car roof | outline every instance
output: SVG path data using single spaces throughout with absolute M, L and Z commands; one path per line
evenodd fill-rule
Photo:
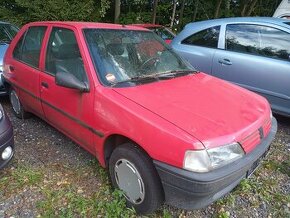
M 28 26 L 47 25 L 64 25 L 77 28 L 79 29 L 88 28 L 110 29 L 119 29 L 136 30 L 149 31 L 145 28 L 140 27 L 136 26 L 126 25 L 107 23 L 88 22 L 83 22 L 65 21 L 41 21 L 39 22 L 32 22 L 27 24 Z
M 218 25 L 230 23 L 239 22 L 258 22 L 265 23 L 274 24 L 286 27 L 287 28 L 289 28 L 289 25 L 286 23 L 290 22 L 289 20 L 279 18 L 267 17 L 235 17 L 231 18 L 225 18 L 208 20 L 195 22 L 190 23 L 186 25 L 186 28 L 193 26 L 200 25 Z
M 155 28 L 162 27 L 164 26 L 158 24 L 145 23 L 143 24 L 130 24 L 130 26 L 135 26 L 147 28 L 154 28 L 157 27 Z

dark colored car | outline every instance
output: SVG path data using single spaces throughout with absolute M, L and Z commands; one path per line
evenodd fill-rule
M 270 102 L 273 112 L 290 117 L 290 24 L 289 20 L 276 18 L 258 17 L 228 18 L 189 23 L 182 32 L 177 35 L 171 44 L 172 48 L 191 63 L 198 70 L 231 82 L 255 92 L 265 97 Z
M 9 45 L 14 36 L 16 35 L 19 29 L 15 26 L 9 23 L 5 22 L 0 22 L 0 96 L 8 94 L 8 91 L 5 85 L 3 78 L 3 62 L 4 56 Z
M 168 44 L 170 44 L 173 39 L 174 39 L 175 35 L 172 31 L 165 27 L 161 25 L 155 24 L 131 24 L 131 25 L 145 28 L 151 30 L 159 36 Z
M 0 169 L 4 168 L 10 161 L 12 158 L 14 154 L 14 144 L 13 129 L 10 121 L 8 116 L 5 113 L 1 104 L 0 105 Z

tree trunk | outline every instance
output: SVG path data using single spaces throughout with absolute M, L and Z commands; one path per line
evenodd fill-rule
M 259 0 L 252 0 L 252 1 L 247 11 L 248 11 L 246 15 L 249 16 L 251 15 L 255 8 L 255 6 L 258 1 Z
M 158 2 L 158 0 L 154 0 L 153 7 L 152 22 L 152 24 L 155 24 L 156 22 L 156 17 Z
M 248 1 L 244 1 L 243 4 L 241 12 L 241 15 L 242 17 L 245 16 L 248 3 Z
M 219 16 L 220 8 L 223 0 L 218 0 L 216 7 L 215 14 L 214 13 L 214 18 L 218 18 Z
M 114 23 L 119 23 L 120 12 L 121 2 L 120 0 L 115 0 L 115 10 Z
M 175 17 L 176 12 L 177 0 L 173 0 L 173 8 L 171 20 L 170 28 L 172 29 L 174 23 Z
M 183 25 L 183 20 L 184 10 L 185 4 L 185 0 L 182 0 L 182 3 L 180 13 L 179 25 L 179 29 L 180 31 Z
M 195 0 L 195 4 L 193 18 L 193 22 L 196 20 L 198 8 L 198 2 L 199 4 L 198 0 Z

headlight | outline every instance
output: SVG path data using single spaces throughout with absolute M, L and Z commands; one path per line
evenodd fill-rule
M 190 151 L 186 151 L 184 160 L 184 164 L 183 168 L 191 171 L 198 172 L 208 172 L 214 169 L 221 167 L 234 161 L 242 157 L 243 157 L 244 153 L 243 149 L 241 147 L 238 143 L 232 143 L 234 144 L 230 144 L 219 147 L 214 148 L 205 150 Z
M 0 72 L 3 72 L 3 65 L 0 65 Z
M 3 112 L 0 108 L 0 120 L 2 120 L 3 116 Z

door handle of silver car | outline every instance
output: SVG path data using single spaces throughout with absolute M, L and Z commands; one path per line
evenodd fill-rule
M 223 65 L 232 65 L 232 62 L 228 59 L 219 59 L 218 62 Z

